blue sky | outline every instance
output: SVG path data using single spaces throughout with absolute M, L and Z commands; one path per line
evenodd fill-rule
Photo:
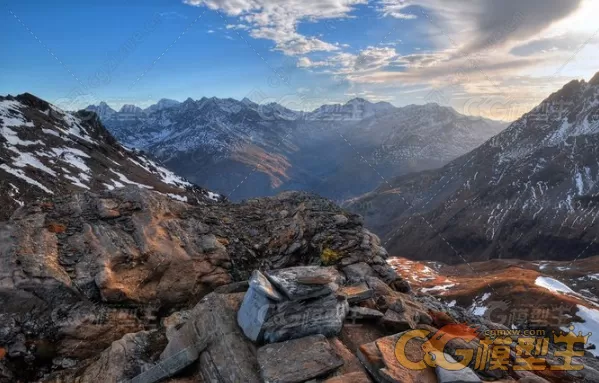
M 427 0 L 416 1 L 388 0 L 240 0 L 54 1 L 0 2 L 0 25 L 4 26 L 2 47 L 5 53 L 0 61 L 0 94 L 30 92 L 68 109 L 80 108 L 103 100 L 117 108 L 126 102 L 146 107 L 160 98 L 248 97 L 258 102 L 276 101 L 298 109 L 310 109 L 324 103 L 341 102 L 359 96 L 375 101 L 384 100 L 399 105 L 432 102 L 450 105 L 462 113 L 507 119 L 515 118 L 572 78 L 589 78 L 599 69 L 595 17 L 598 6 L 590 0 L 503 1 Z

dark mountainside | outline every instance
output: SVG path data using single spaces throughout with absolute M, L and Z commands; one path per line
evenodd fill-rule
M 338 201 L 372 191 L 382 181 L 381 177 L 387 178 L 410 172 L 438 167 L 476 147 L 505 127 L 503 123 L 461 115 L 452 109 L 435 104 L 415 105 L 399 108 L 385 102 L 372 103 L 362 99 L 354 99 L 345 104 L 325 105 L 311 112 L 295 112 L 275 103 L 260 105 L 246 99 L 239 101 L 232 99 L 204 98 L 196 101 L 189 99 L 182 103 L 164 100 L 140 113 L 116 112 L 103 103 L 87 108 L 98 112 L 107 128 L 125 144 L 148 152 L 177 172 L 192 181 L 227 195 L 234 200 L 275 194 L 283 190 L 307 190 Z
M 391 179 L 372 192 L 351 201 L 348 208 L 363 215 L 367 226 L 380 235 L 392 255 L 416 259 L 438 260 L 447 263 L 461 263 L 465 261 L 482 261 L 495 258 L 518 258 L 528 260 L 574 260 L 595 255 L 599 252 L 599 246 L 596 242 L 599 222 L 596 218 L 599 211 L 597 195 L 599 187 L 599 73 L 590 81 L 572 81 L 503 131 L 476 149 L 441 168 Z
M 27 202 L 74 191 L 90 190 L 96 192 L 131 185 L 139 185 L 182 200 L 197 201 L 216 198 L 216 195 L 195 186 L 140 153 L 123 147 L 116 140 L 104 127 L 94 113 L 88 112 L 67 113 L 29 93 L 13 97 L 0 97 L 0 204 L 4 207 L 0 213 L 0 220 L 6 219 L 20 206 Z

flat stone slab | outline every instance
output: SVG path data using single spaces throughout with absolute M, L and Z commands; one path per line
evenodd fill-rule
M 272 300 L 278 302 L 284 299 L 281 295 L 264 275 L 260 271 L 254 270 L 249 281 L 249 286 L 253 288 L 267 297 Z
M 321 334 L 328 337 L 337 335 L 341 330 L 349 309 L 348 304 L 346 300 L 340 300 L 334 295 L 330 295 L 317 299 L 313 299 L 305 301 L 288 301 L 277 304 L 273 313 L 266 321 L 264 325 L 263 341 L 267 343 L 271 343 L 304 337 L 317 334 Z
M 438 379 L 438 383 L 478 383 L 482 382 L 480 378 L 475 374 L 471 368 L 467 367 L 460 370 L 453 371 L 444 369 L 436 365 L 435 370 Z M 455 359 L 448 354 L 444 354 L 446 359 L 451 363 L 456 363 Z
M 267 276 L 271 283 L 290 300 L 301 300 L 318 297 L 334 293 L 338 289 L 338 285 L 334 282 L 329 282 L 323 285 L 324 280 L 336 280 L 337 277 L 330 269 L 317 266 L 301 266 L 268 272 Z
M 343 361 L 333 350 L 327 339 L 322 335 L 315 335 L 279 343 L 275 343 L 264 346 L 258 349 L 257 356 L 261 375 L 265 383 L 297 383 L 322 376 L 331 372 L 343 365 Z
M 351 286 L 346 286 L 340 289 L 337 293 L 345 297 L 350 304 L 360 302 L 372 298 L 374 293 L 372 289 L 370 289 L 366 283 L 360 283 L 362 284 Z
M 266 320 L 274 310 L 275 305 L 273 300 L 269 299 L 264 293 L 263 290 L 250 283 L 250 287 L 244 296 L 242 304 L 237 314 L 237 323 L 242 330 L 245 336 L 254 342 L 261 342 Z

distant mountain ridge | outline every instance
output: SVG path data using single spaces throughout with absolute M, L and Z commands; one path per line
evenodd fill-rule
M 134 116 L 118 113 L 104 113 L 103 122 L 116 138 L 127 145 L 150 153 L 190 180 L 231 196 L 234 200 L 275 194 L 282 190 L 308 190 L 336 200 L 350 198 L 373 189 L 385 178 L 420 170 L 438 167 L 474 148 L 504 128 L 504 123 L 461 115 L 451 108 L 433 104 L 408 106 L 399 108 L 385 102 L 372 103 L 364 99 L 356 98 L 344 104 L 324 105 L 310 112 L 292 110 L 276 103 L 258 104 L 246 98 L 240 101 L 230 98 L 225 99 L 205 97 L 199 100 L 188 99 L 181 103 L 162 101 L 146 109 L 143 115 Z M 101 104 L 87 108 L 96 111 L 102 108 Z
M 571 260 L 597 255 L 599 250 L 597 241 L 599 206 L 599 73 L 589 81 L 572 81 L 508 127 L 476 149 L 454 160 L 442 168 L 390 179 L 376 190 L 352 201 L 349 208 L 364 215 L 367 225 L 381 236 L 392 254 L 413 259 L 429 259 L 452 263 L 467 261 L 483 261 L 495 258 L 518 258 L 528 260 Z

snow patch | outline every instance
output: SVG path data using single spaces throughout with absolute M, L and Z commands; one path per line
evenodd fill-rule
M 22 170 L 18 169 L 14 169 L 9 166 L 6 164 L 2 164 L 1 163 L 0 168 L 1 169 L 17 177 L 22 179 L 28 183 L 37 187 L 49 194 L 54 194 L 53 192 L 43 185 L 37 181 L 27 176 Z
M 566 285 L 559 281 L 552 278 L 540 276 L 534 281 L 536 285 L 547 289 L 553 292 L 576 295 L 577 294 Z

